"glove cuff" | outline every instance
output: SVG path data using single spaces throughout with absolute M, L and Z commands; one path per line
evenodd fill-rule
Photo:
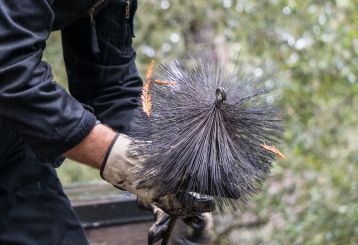
M 106 180 L 103 173 L 104 173 L 104 170 L 107 163 L 107 161 L 112 149 L 120 134 L 117 133 L 113 140 L 112 141 L 106 153 L 103 161 L 101 167 L 100 171 L 100 175 L 103 180 Z

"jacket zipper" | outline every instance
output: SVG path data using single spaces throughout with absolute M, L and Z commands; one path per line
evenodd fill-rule
M 100 52 L 98 41 L 98 39 L 95 25 L 96 25 L 94 17 L 94 15 L 98 9 L 106 0 L 99 0 L 88 10 L 89 18 L 90 16 L 91 30 L 91 45 L 92 53 L 97 56 Z M 126 26 L 124 28 L 124 35 L 122 36 L 126 37 L 127 27 L 130 23 L 131 14 L 131 10 L 132 0 L 126 0 L 125 17 Z M 129 29 L 132 30 L 134 28 L 131 26 L 129 26 Z M 134 35 L 131 30 L 130 35 Z
M 106 1 L 104 0 L 98 0 L 89 10 L 88 12 L 90 17 L 91 27 L 91 45 L 92 53 L 95 55 L 99 54 L 100 52 L 98 41 L 97 33 L 95 25 L 94 15 L 98 7 L 104 3 Z
M 131 15 L 132 4 L 132 0 L 128 0 L 126 1 L 125 18 L 125 22 L 126 26 L 125 28 L 127 28 L 127 26 L 128 26 L 130 30 L 129 31 L 130 33 L 128 34 L 132 36 L 130 37 L 132 37 L 136 36 L 134 34 L 134 30 L 133 21 L 130 21 Z
M 126 17 L 125 15 L 126 19 L 127 21 L 130 17 L 131 3 L 133 2 L 131 0 L 127 0 L 126 9 Z
M 98 7 L 101 5 L 106 1 L 104 0 L 99 0 L 90 8 L 89 13 L 91 20 L 93 19 L 93 16 Z

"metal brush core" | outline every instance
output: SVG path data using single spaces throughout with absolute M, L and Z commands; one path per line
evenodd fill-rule
M 225 90 L 221 87 L 219 88 L 217 88 L 215 94 L 216 92 L 216 105 L 220 105 L 222 103 L 226 100 L 226 95 Z

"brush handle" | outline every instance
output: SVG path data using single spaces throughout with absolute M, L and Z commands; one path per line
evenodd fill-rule
M 170 219 L 167 230 L 163 238 L 161 245 L 167 245 L 169 241 L 170 237 L 176 222 L 177 217 L 175 216 L 171 216 Z

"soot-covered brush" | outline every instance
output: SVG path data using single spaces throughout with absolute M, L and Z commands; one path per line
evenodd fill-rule
M 276 106 L 274 97 L 266 87 L 264 81 L 257 80 L 254 76 L 244 75 L 237 69 L 228 74 L 223 67 L 209 60 L 190 57 L 180 60 L 175 60 L 167 64 L 162 64 L 154 70 L 154 61 L 149 65 L 139 107 L 131 124 L 131 132 L 136 142 L 133 147 L 136 154 L 145 156 L 146 160 L 138 170 L 138 175 L 144 184 L 158 189 L 161 194 L 186 192 L 199 193 L 214 197 L 218 210 L 222 210 L 226 207 L 237 208 L 240 200 L 245 201 L 258 192 L 270 172 L 271 164 L 277 157 L 285 157 L 274 145 L 279 141 L 283 130 L 279 110 Z

